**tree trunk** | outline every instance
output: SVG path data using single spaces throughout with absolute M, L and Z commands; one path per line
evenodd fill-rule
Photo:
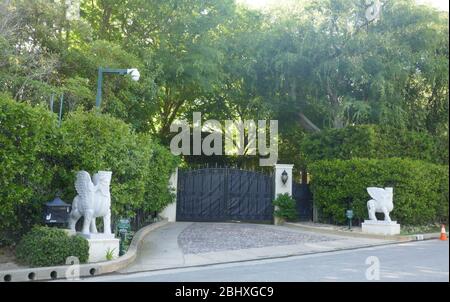
M 340 129 L 344 127 L 344 122 L 342 117 L 336 114 L 333 118 L 333 128 L 338 129 Z
M 315 132 L 319 132 L 320 130 L 320 128 L 318 127 L 301 112 L 298 113 L 299 121 L 300 125 L 307 131 Z M 291 85 L 291 93 L 292 101 L 296 103 L 297 99 L 296 85 L 294 81 Z
M 308 131 L 313 132 L 318 132 L 322 130 L 318 127 L 312 122 L 302 113 L 301 112 L 298 114 L 299 118 L 299 122 L 302 127 L 303 128 Z

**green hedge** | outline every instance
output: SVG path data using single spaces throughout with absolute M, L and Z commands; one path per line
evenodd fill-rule
M 92 173 L 102 170 L 111 170 L 113 174 L 111 187 L 113 216 L 133 217 L 137 211 L 160 211 L 173 199 L 167 187 L 170 175 L 178 164 L 178 159 L 147 135 L 135 133 L 129 125 L 120 120 L 107 115 L 94 112 L 77 111 L 70 114 L 63 120 L 61 128 L 58 127 L 57 116 L 44 108 L 31 106 L 13 101 L 0 96 L 0 245 L 11 244 L 15 242 L 34 225 L 42 223 L 43 204 L 53 198 L 58 190 L 62 191 L 64 201 L 71 203 L 76 194 L 74 190 L 75 172 L 82 169 Z
M 169 151 L 152 140 L 150 136 L 133 132 L 128 124 L 110 116 L 93 112 L 76 111 L 72 113 L 63 121 L 61 130 L 64 136 L 65 155 L 64 160 L 65 169 L 61 170 L 60 178 L 66 186 L 64 197 L 69 200 L 75 196 L 73 184 L 75 179 L 75 171 L 85 170 L 91 173 L 101 170 L 109 170 L 113 172 L 111 186 L 112 209 L 113 215 L 129 217 L 134 215 L 137 210 L 152 211 L 160 211 L 173 199 L 167 187 L 170 175 L 178 164 L 178 160 Z
M 448 223 L 449 188 L 448 184 L 449 178 L 449 167 L 445 165 L 436 165 L 422 161 L 393 158 L 380 160 L 371 159 L 331 160 L 318 161 L 310 164 L 309 168 L 312 176 L 311 187 L 314 197 L 314 201 L 319 210 L 321 221 L 328 222 L 345 223 L 345 211 L 351 203 L 356 219 L 364 220 L 368 218 L 366 204 L 370 197 L 365 188 L 372 186 L 381 187 L 394 186 L 394 209 L 390 217 L 402 224 L 413 225 L 420 225 L 430 223 Z
M 21 104 L 0 96 L 0 245 L 11 243 L 12 238 L 16 238 L 31 228 L 32 225 L 42 217 L 41 204 L 52 196 L 51 187 L 53 176 L 58 168 L 52 160 L 52 157 L 61 157 L 59 142 L 61 138 L 58 133 L 56 118 L 47 109 L 40 107 L 33 108 L 26 104 Z
M 397 157 L 421 160 L 438 164 L 448 164 L 449 153 L 448 142 L 448 137 L 435 137 L 423 132 L 418 132 L 383 126 L 367 125 L 361 126 L 351 126 L 341 129 L 330 129 L 319 132 L 306 135 L 301 145 L 301 152 L 305 157 L 306 161 L 310 163 L 318 160 L 335 159 L 369 158 L 378 159 Z
M 24 236 L 16 249 L 16 258 L 22 263 L 31 266 L 48 266 L 63 265 L 66 263 L 66 259 L 71 256 L 77 257 L 81 263 L 86 263 L 89 257 L 89 246 L 88 242 L 85 238 L 78 236 L 69 236 L 65 231 L 56 228 L 42 227 L 34 227 L 29 233 Z

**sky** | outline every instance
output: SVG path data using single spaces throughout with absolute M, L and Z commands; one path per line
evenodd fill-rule
M 255 9 L 263 8 L 269 5 L 276 4 L 280 4 L 278 3 L 282 2 L 286 0 L 238 0 L 238 2 L 244 3 Z M 424 4 L 426 3 L 440 10 L 447 11 L 448 13 L 449 9 L 449 4 L 448 0 L 416 0 L 417 3 Z
M 436 8 L 440 10 L 447 11 L 448 13 L 449 9 L 449 4 L 448 0 L 418 0 L 415 2 L 422 4 L 423 4 L 427 3 Z

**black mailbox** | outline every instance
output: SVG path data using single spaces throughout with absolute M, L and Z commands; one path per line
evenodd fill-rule
M 60 224 L 66 224 L 68 221 L 71 206 L 63 201 L 58 197 L 57 196 L 54 200 L 45 204 L 44 219 L 45 224 L 53 225 Z

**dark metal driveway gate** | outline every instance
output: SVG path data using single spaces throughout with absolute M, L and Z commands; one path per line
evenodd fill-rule
M 308 184 L 303 184 L 293 183 L 292 192 L 293 197 L 296 201 L 298 215 L 298 219 L 302 221 L 311 221 L 313 216 L 313 197 Z
M 273 209 L 272 202 L 274 193 L 273 189 L 274 183 L 273 177 L 258 172 L 248 171 L 230 168 L 207 168 L 196 170 L 179 170 L 178 174 L 177 205 L 177 221 L 265 221 L 269 222 L 273 220 Z

